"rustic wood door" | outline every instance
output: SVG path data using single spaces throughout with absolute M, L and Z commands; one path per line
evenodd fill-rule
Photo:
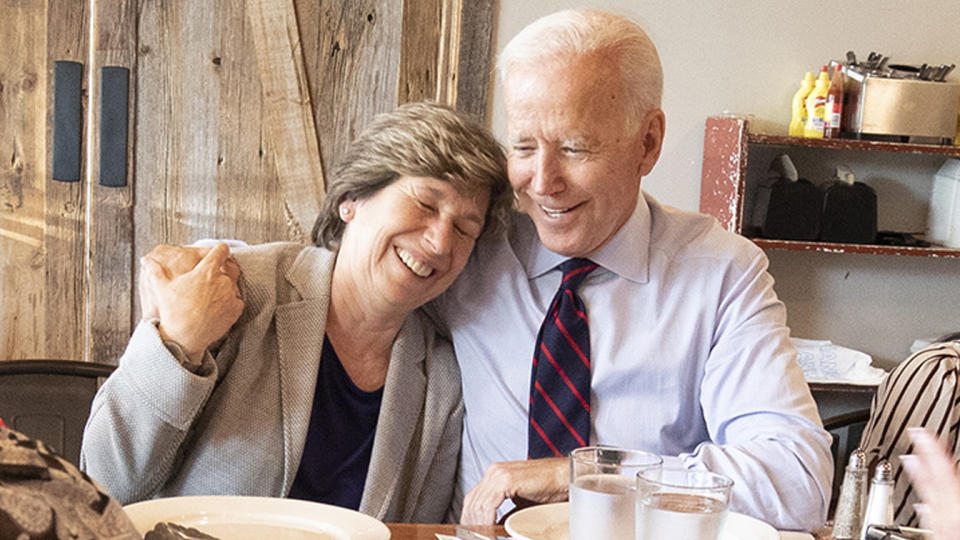
M 313 220 L 306 215 L 322 201 L 322 167 L 334 165 L 348 143 L 373 116 L 401 102 L 424 99 L 446 101 L 481 118 L 485 117 L 494 0 L 336 0 L 213 0 L 206 2 L 139 0 L 99 0 L 91 4 L 69 0 L 34 2 L 0 0 L 0 43 L 14 44 L 0 51 L 0 359 L 47 357 L 115 363 L 138 317 L 135 288 L 138 257 L 158 243 L 188 243 L 204 237 L 237 238 L 253 243 L 277 240 L 305 240 Z M 83 133 L 79 183 L 52 180 L 54 63 L 63 60 L 83 63 Z M 101 154 L 118 156 L 101 143 L 100 128 L 116 120 L 118 110 L 127 112 L 124 185 L 102 185 Z M 104 67 L 129 77 L 124 104 L 114 91 L 103 93 Z

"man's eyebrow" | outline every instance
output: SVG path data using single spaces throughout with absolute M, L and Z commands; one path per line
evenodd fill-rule
M 530 141 L 534 138 L 525 134 L 511 134 L 513 135 L 508 135 L 507 140 L 509 144 L 515 144 Z

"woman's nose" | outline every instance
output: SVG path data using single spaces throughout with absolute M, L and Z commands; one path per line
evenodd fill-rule
M 427 248 L 434 254 L 445 254 L 449 252 L 452 244 L 454 231 L 452 223 L 442 219 L 434 219 L 428 226 L 425 231 L 423 236 L 423 240 Z

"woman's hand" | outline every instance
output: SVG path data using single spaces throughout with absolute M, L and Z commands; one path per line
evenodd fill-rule
M 242 313 L 244 303 L 240 299 L 237 283 L 239 268 L 229 261 L 229 247 L 222 243 L 206 251 L 195 266 L 187 270 L 192 259 L 199 256 L 201 248 L 165 248 L 158 252 L 158 248 L 142 258 L 143 271 L 140 286 L 141 297 L 145 317 L 152 315 L 159 319 L 158 330 L 163 338 L 176 342 L 183 350 L 190 362 L 199 365 L 208 346 L 225 335 Z M 160 261 L 161 257 L 172 265 L 173 269 Z
M 910 428 L 908 433 L 913 444 L 913 454 L 901 456 L 901 462 L 924 504 L 915 505 L 923 526 L 932 529 L 937 540 L 960 540 L 960 478 L 955 461 L 932 435 L 922 429 Z

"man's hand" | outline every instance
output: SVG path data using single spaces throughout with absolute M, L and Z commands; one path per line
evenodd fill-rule
M 538 503 L 558 502 L 566 500 L 568 496 L 569 472 L 569 461 L 565 458 L 546 458 L 542 459 L 492 463 L 486 470 L 483 479 L 465 496 L 460 521 L 464 525 L 492 524 L 496 522 L 496 512 L 501 503 L 508 498 L 516 500 L 521 499 Z
M 162 244 L 157 246 L 141 259 L 141 270 L 138 282 L 138 291 L 140 298 L 142 315 L 141 320 L 159 319 L 159 315 L 149 282 L 145 259 L 150 259 L 158 263 L 165 268 L 168 277 L 172 279 L 190 271 L 206 256 L 213 247 L 174 246 Z M 228 257 L 222 266 L 222 271 L 232 279 L 235 284 L 239 281 L 240 268 L 232 257 Z M 239 287 L 236 293 L 239 297 Z
M 243 303 L 238 296 L 236 278 L 229 275 L 227 261 L 229 249 L 224 243 L 208 250 L 199 263 L 187 272 L 173 276 L 165 266 L 159 263 L 148 254 L 142 260 L 146 283 L 143 291 L 150 295 L 160 322 L 158 328 L 162 337 L 173 341 L 180 345 L 191 362 L 199 365 L 208 346 L 223 336 L 240 316 L 243 309 Z M 177 269 L 182 269 L 189 264 L 189 257 L 184 257 Z M 239 270 L 234 263 L 237 275 Z

